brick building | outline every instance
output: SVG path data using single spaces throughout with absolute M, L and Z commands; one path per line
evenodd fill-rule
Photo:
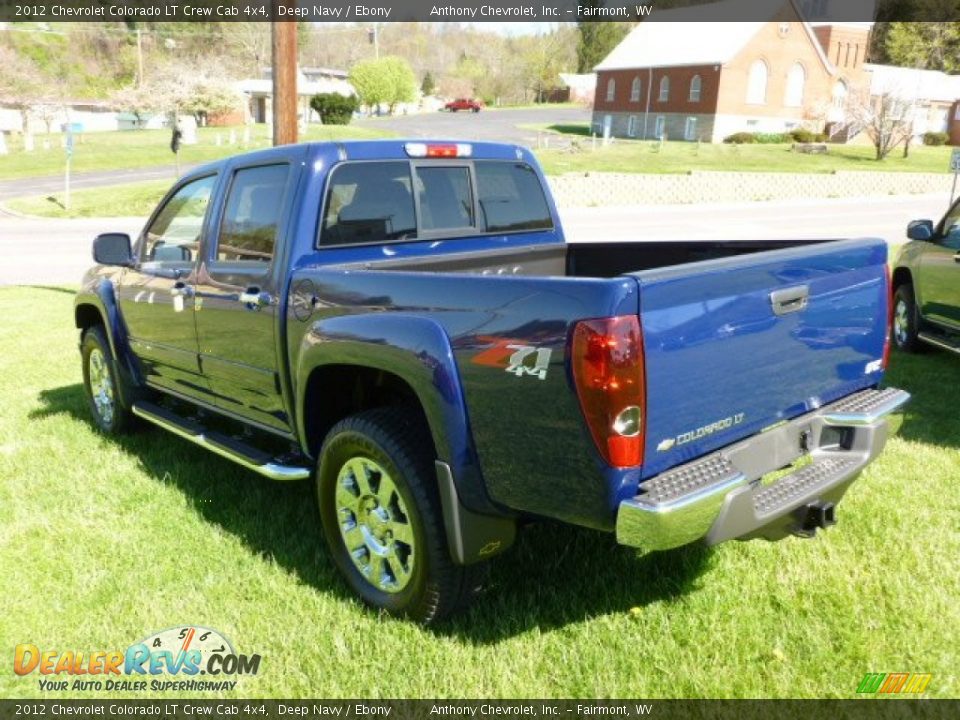
M 865 66 L 871 23 L 805 23 L 792 0 L 786 0 L 781 7 L 771 6 L 767 20 L 752 22 L 696 22 L 702 8 L 692 7 L 658 12 L 657 21 L 642 22 L 596 67 L 597 79 L 593 118 L 594 131 L 623 137 L 684 139 L 717 142 L 737 131 L 780 133 L 801 126 L 843 126 L 845 99 L 851 88 L 868 85 Z M 714 9 L 741 0 L 728 0 L 714 5 Z

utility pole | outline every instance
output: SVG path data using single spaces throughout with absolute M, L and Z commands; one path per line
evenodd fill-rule
M 279 22 L 273 21 L 272 29 L 273 137 L 273 146 L 296 143 L 298 139 L 298 125 L 297 110 L 298 106 L 297 83 L 297 23 L 291 21 Z M 294 7 L 290 0 L 279 0 L 277 4 Z
M 379 50 L 379 46 L 378 27 L 377 23 L 372 23 L 372 28 L 368 30 L 368 35 L 370 42 L 374 45 L 375 55 L 375 59 L 379 60 L 380 56 Z
M 143 70 L 142 38 L 142 31 L 138 28 L 136 29 L 137 51 L 137 60 L 138 64 L 137 79 L 137 88 L 142 87 L 144 75 Z

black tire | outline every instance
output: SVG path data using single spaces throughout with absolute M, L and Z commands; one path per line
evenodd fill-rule
M 427 429 L 410 419 L 410 411 L 391 407 L 361 412 L 334 425 L 323 444 L 316 476 L 317 495 L 324 534 L 336 565 L 354 591 L 370 606 L 424 624 L 435 622 L 465 608 L 477 592 L 485 569 L 482 565 L 460 566 L 453 563 L 449 554 L 434 472 L 432 444 Z M 384 474 L 395 489 L 392 503 L 381 502 Z M 372 493 L 362 493 L 356 468 L 363 467 L 366 485 Z M 385 546 L 371 536 L 379 528 L 387 527 Z M 371 517 L 385 509 L 389 522 Z M 401 531 L 412 538 L 411 545 L 401 541 Z M 373 583 L 369 576 L 377 572 L 378 567 L 380 584 Z M 353 555 L 348 548 L 347 533 L 352 533 Z M 348 503 L 338 500 L 338 490 L 350 499 Z M 391 546 L 386 554 L 375 553 L 375 549 Z M 351 510 L 354 494 L 358 500 Z M 373 565 L 378 556 L 382 565 Z M 362 535 L 364 542 L 355 543 Z
M 910 283 L 899 285 L 894 296 L 892 339 L 898 349 L 910 353 L 920 352 L 922 345 L 918 337 L 919 327 L 919 315 L 917 310 L 913 288 Z
M 81 343 L 81 353 L 84 388 L 93 421 L 101 431 L 107 434 L 122 434 L 130 430 L 134 424 L 134 417 L 128 406 L 123 401 L 123 397 L 130 398 L 132 393 L 126 388 L 121 386 L 123 380 L 117 370 L 117 366 L 103 327 L 97 325 L 88 328 L 83 332 Z

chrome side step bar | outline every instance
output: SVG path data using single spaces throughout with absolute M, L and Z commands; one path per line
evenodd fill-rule
M 920 332 L 917 337 L 924 342 L 949 351 L 955 353 L 960 354 L 960 346 L 953 344 L 946 339 L 929 333 Z
M 172 433 L 259 474 L 270 479 L 282 481 L 307 479 L 311 474 L 311 470 L 306 467 L 279 463 L 270 455 L 227 436 L 211 431 L 188 419 L 180 416 L 161 406 L 146 402 L 137 402 L 132 407 L 132 412 L 137 416 Z

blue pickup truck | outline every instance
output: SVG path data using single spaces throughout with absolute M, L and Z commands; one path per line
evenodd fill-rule
M 487 560 L 510 547 L 521 524 L 542 518 L 615 532 L 619 543 L 647 551 L 736 538 L 806 536 L 835 523 L 835 503 L 885 444 L 892 414 L 909 398 L 906 392 L 881 386 L 889 346 L 887 249 L 881 240 L 567 243 L 543 175 L 530 151 L 518 146 L 481 143 L 379 141 L 290 145 L 234 157 L 194 170 L 171 188 L 134 243 L 124 234 L 99 235 L 75 308 L 85 386 L 94 420 L 104 433 L 119 433 L 145 420 L 273 480 L 312 479 L 331 557 L 354 590 L 370 605 L 426 623 L 450 614 L 471 600 Z

